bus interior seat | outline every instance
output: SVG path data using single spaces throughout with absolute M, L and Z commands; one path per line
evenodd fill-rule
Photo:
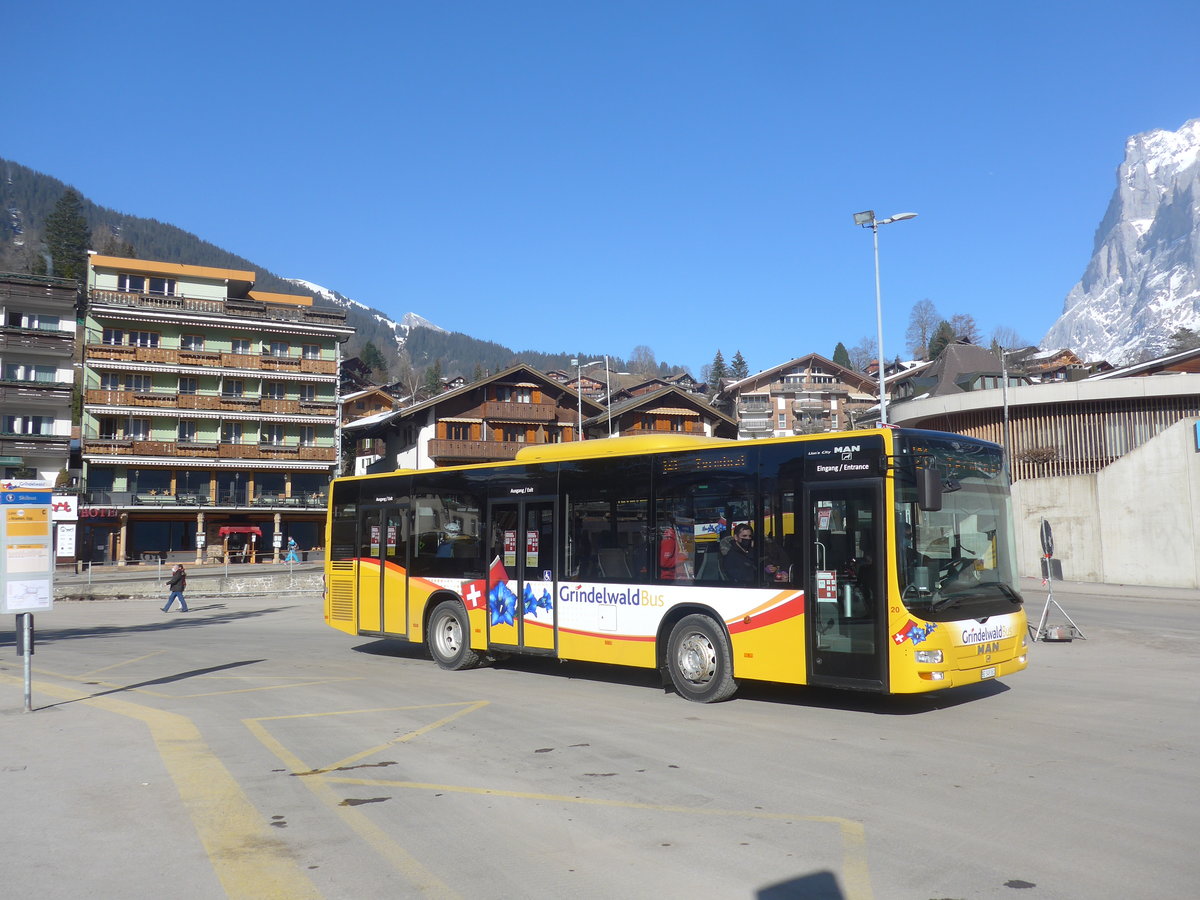
M 719 552 L 717 548 L 713 547 L 704 554 L 698 571 L 696 575 L 696 580 L 700 582 L 719 582 L 724 580 L 719 565 Z
M 631 578 L 632 576 L 624 550 L 610 547 L 599 549 L 598 554 L 599 572 L 601 576 L 611 578 Z

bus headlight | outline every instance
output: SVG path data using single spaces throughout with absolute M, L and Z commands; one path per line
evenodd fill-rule
M 915 651 L 915 662 L 926 664 L 941 664 L 943 661 L 943 654 L 942 650 L 919 650 Z

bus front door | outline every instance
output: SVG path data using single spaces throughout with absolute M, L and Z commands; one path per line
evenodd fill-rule
M 886 620 L 882 549 L 879 489 L 873 486 L 813 486 L 808 492 L 808 572 L 807 635 L 810 683 L 874 690 L 885 690 L 887 645 L 881 630 Z
M 489 583 L 488 608 L 489 644 L 529 651 L 555 651 L 556 597 L 556 579 L 555 504 L 553 500 L 532 498 L 518 501 L 493 503 L 490 508 L 491 536 L 495 552 L 504 568 L 504 578 L 499 584 Z

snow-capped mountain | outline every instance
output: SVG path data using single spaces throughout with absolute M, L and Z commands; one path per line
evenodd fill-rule
M 1066 297 L 1063 313 L 1042 339 L 1042 348 L 1068 347 L 1088 360 L 1105 359 L 1114 363 L 1129 362 L 1143 353 L 1164 351 L 1172 334 L 1181 327 L 1200 331 L 1200 119 L 1192 119 L 1176 132 L 1156 130 L 1133 136 L 1126 143 L 1124 163 L 1118 168 L 1116 189 L 1096 234 L 1094 254 L 1081 280 Z
M 395 339 L 397 351 L 403 347 L 411 330 L 417 326 L 448 334 L 446 330 L 415 313 L 408 312 L 397 322 L 378 310 L 344 296 L 338 292 L 320 285 L 301 279 L 286 279 L 306 291 L 346 310 L 350 314 L 357 313 L 358 316 L 368 316 L 392 333 Z

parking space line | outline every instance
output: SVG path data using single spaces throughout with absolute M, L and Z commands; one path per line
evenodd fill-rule
M 342 799 L 334 793 L 333 789 L 324 777 L 318 776 L 301 779 L 320 801 L 333 811 L 395 870 L 408 880 L 411 886 L 424 897 L 443 898 L 456 898 L 460 896 L 442 881 L 360 810 L 340 805 Z M 304 763 L 271 734 L 261 723 L 275 719 L 311 718 L 334 714 L 308 714 L 242 720 L 248 729 L 295 774 L 312 771 Z
M 314 713 L 244 719 L 242 723 L 295 774 L 303 774 L 306 785 L 358 832 L 385 858 L 422 890 L 449 889 L 385 833 L 353 808 L 342 807 L 331 785 L 340 784 L 510 798 L 514 799 L 631 809 L 686 815 L 777 821 L 800 821 L 836 825 L 841 838 L 843 857 L 840 871 L 845 900 L 873 900 L 867 857 L 865 828 L 861 822 L 839 817 L 681 806 L 442 784 L 374 779 L 336 775 L 336 771 L 399 743 L 411 740 L 488 705 L 488 700 L 471 703 L 440 704 Z M 264 722 L 359 714 L 434 709 L 445 706 L 462 706 L 455 713 L 384 743 L 322 768 L 309 767 L 268 731 Z
M 291 856 L 288 847 L 269 832 L 264 816 L 254 806 L 229 771 L 203 739 L 194 722 L 182 715 L 110 697 L 96 697 L 57 685 L 37 681 L 34 686 L 40 692 L 141 721 L 148 727 L 158 752 L 180 796 L 214 870 L 228 896 L 236 900 L 318 898 L 322 896 Z M 23 679 L 0 675 L 6 683 L 23 684 Z

